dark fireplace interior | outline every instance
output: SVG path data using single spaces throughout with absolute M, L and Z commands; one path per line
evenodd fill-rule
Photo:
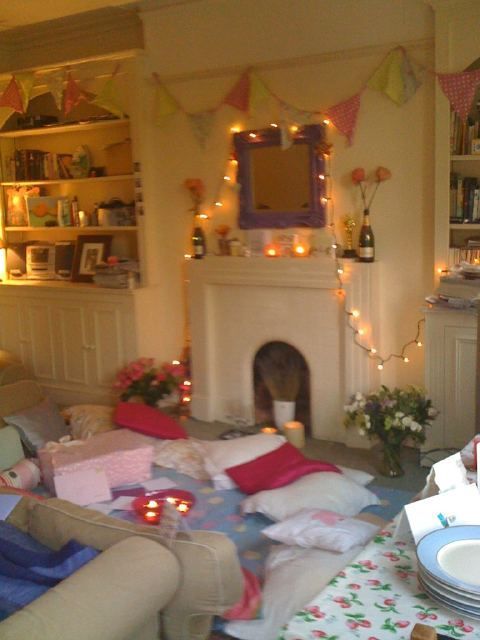
M 274 425 L 273 412 L 273 400 L 294 400 L 296 404 L 295 411 L 295 419 L 303 423 L 307 435 L 311 435 L 310 394 L 310 374 L 308 366 L 304 357 L 296 348 L 287 343 L 279 341 L 273 341 L 265 344 L 256 353 L 253 364 L 253 373 L 255 412 L 255 423 L 263 425 Z

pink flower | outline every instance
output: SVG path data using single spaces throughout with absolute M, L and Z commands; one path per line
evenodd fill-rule
M 358 184 L 366 180 L 365 170 L 364 169 L 359 167 L 359 168 L 354 169 L 351 174 L 351 178 L 354 184 Z
M 375 174 L 377 182 L 381 182 L 390 179 L 392 175 L 389 169 L 379 166 L 376 170 Z

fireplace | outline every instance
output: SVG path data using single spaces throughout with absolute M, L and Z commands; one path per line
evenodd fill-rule
M 339 295 L 335 261 L 326 256 L 315 258 L 262 258 L 208 257 L 202 260 L 189 261 L 187 268 L 189 287 L 189 310 L 191 341 L 193 393 L 191 407 L 192 417 L 209 422 L 216 421 L 229 422 L 237 415 L 254 425 L 256 412 L 254 371 L 256 355 L 263 346 L 272 342 L 283 342 L 294 348 L 304 359 L 308 373 L 309 423 L 311 435 L 316 438 L 365 446 L 365 441 L 343 427 L 343 406 L 352 392 L 369 390 L 378 385 L 378 371 L 364 350 L 355 345 L 352 332 L 347 323 L 343 296 Z M 362 326 L 366 329 L 365 341 L 372 339 L 378 347 L 378 337 L 369 335 L 369 326 L 378 326 L 373 301 L 379 264 L 344 263 L 343 283 L 349 309 L 361 309 Z

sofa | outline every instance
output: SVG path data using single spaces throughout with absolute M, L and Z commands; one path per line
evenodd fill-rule
M 235 546 L 224 534 L 212 531 L 178 531 L 173 538 L 163 536 L 161 530 L 151 526 L 131 523 L 55 498 L 39 499 L 25 494 L 8 517 L 8 521 L 52 549 L 58 549 L 71 538 L 102 551 L 96 558 L 36 600 L 0 623 L 0 639 L 8 640 L 150 640 L 161 638 L 165 640 L 201 640 L 209 638 L 213 616 L 222 614 L 240 599 L 243 591 L 243 577 Z M 0 418 L 36 404 L 44 396 L 41 388 L 34 380 L 19 380 L 11 384 L 0 385 Z M 7 487 L 2 492 L 12 492 Z

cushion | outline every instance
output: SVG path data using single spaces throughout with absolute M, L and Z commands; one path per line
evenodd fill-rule
M 299 610 L 319 593 L 337 573 L 343 569 L 354 557 L 360 551 L 360 547 L 355 547 L 340 555 L 318 549 L 305 549 L 298 547 L 287 547 L 283 545 L 274 545 L 267 558 L 265 579 L 262 594 L 262 604 L 263 618 L 256 620 L 240 620 L 228 621 L 223 630 L 231 636 L 245 640 L 276 640 L 279 636 L 281 627 Z
M 141 403 L 134 403 L 122 402 L 117 405 L 114 414 L 113 419 L 116 424 L 153 437 L 165 439 L 172 439 L 187 438 L 187 434 L 181 425 L 175 420 L 158 409 Z
M 113 421 L 113 416 L 114 406 L 82 404 L 80 405 L 72 405 L 62 410 L 62 414 L 66 422 L 69 426 L 71 436 L 75 439 L 86 439 L 98 433 L 115 429 L 115 425 Z
M 337 465 L 341 472 L 348 478 L 364 486 L 368 485 L 374 479 L 374 475 L 371 474 L 362 470 L 346 467 L 342 465 Z
M 370 505 L 376 505 L 380 503 L 379 498 L 366 488 L 347 478 L 343 474 L 328 472 L 308 474 L 286 486 L 277 489 L 261 491 L 244 499 L 241 504 L 243 513 L 259 512 L 275 521 L 285 520 L 302 509 L 309 508 L 324 509 L 336 512 L 342 515 L 351 516 L 358 514 L 361 510 Z
M 154 449 L 154 464 L 167 468 L 171 468 L 179 472 L 199 480 L 208 480 L 209 476 L 205 469 L 204 462 L 199 450 L 192 439 L 187 439 L 165 440 L 152 440 Z
M 6 426 L 0 429 L 0 471 L 7 469 L 25 457 L 19 433 L 15 427 L 11 426 Z
M 365 545 L 374 535 L 378 531 L 379 527 L 373 524 L 350 517 L 346 517 L 331 511 L 319 509 L 303 509 L 291 517 L 263 529 L 262 533 L 271 539 L 290 545 L 295 545 L 308 548 L 313 547 L 342 553 L 357 545 Z
M 248 462 L 253 459 L 276 449 L 286 442 L 286 438 L 280 435 L 273 435 L 261 433 L 228 440 L 198 441 L 196 444 L 204 460 L 205 468 L 217 490 L 237 488 L 234 482 L 224 471 L 225 469 Z
M 232 607 L 222 614 L 222 618 L 230 620 L 250 620 L 262 617 L 261 604 L 261 586 L 258 577 L 252 572 L 245 568 L 241 568 L 244 578 L 244 590 L 241 599 Z
M 315 472 L 341 472 L 336 466 L 330 463 L 307 458 L 290 443 L 286 442 L 278 448 L 266 454 L 260 456 L 246 463 L 227 468 L 226 472 L 244 493 L 251 494 L 264 490 L 278 488 L 288 484 L 305 475 Z
M 37 404 L 9 416 L 4 416 L 5 423 L 15 426 L 19 432 L 23 444 L 29 454 L 35 455 L 38 448 L 43 447 L 48 441 L 57 441 L 67 433 L 66 424 L 55 403 L 47 397 Z

